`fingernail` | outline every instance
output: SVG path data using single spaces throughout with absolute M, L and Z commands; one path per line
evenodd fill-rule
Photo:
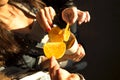
M 52 29 L 49 28 L 47 28 L 46 31 L 48 32 Z

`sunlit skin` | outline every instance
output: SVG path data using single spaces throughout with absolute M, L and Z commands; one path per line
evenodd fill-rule
M 9 0 L 0 0 L 0 6 L 2 6 L 6 4 Z
M 10 5 L 8 4 L 8 0 L 0 0 L 0 12 L 3 12 L 1 13 L 0 14 L 0 21 L 9 26 L 9 29 L 12 30 L 20 29 L 25 28 L 30 25 L 33 21 L 33 19 L 32 18 L 28 18 L 21 10 L 12 5 Z

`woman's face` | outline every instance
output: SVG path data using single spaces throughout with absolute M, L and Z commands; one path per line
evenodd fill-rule
M 6 2 L 7 4 L 9 0 L 0 0 L 0 6 L 2 6 L 6 4 Z

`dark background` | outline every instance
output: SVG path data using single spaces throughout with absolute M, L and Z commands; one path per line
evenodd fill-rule
M 89 23 L 83 24 L 78 27 L 79 41 L 84 47 L 86 52 L 86 55 L 82 61 L 87 61 L 88 64 L 86 68 L 80 71 L 80 73 L 81 73 L 85 76 L 86 80 L 120 80 L 120 59 L 119 60 L 120 52 L 119 42 L 120 34 L 120 16 L 119 18 L 120 13 L 120 9 L 119 5 L 120 2 L 118 2 L 114 0 L 113 1 L 111 0 L 75 0 L 76 5 L 77 3 L 78 8 L 85 11 L 87 10 L 89 11 L 91 16 L 91 20 Z

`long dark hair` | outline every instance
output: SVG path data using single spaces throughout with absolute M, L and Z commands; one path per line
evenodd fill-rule
M 19 53 L 20 49 L 19 46 L 15 40 L 12 32 L 10 31 L 9 30 L 7 26 L 7 25 L 0 23 L 0 66 L 4 64 L 5 58 L 6 58 L 13 55 L 14 54 L 15 54 Z

